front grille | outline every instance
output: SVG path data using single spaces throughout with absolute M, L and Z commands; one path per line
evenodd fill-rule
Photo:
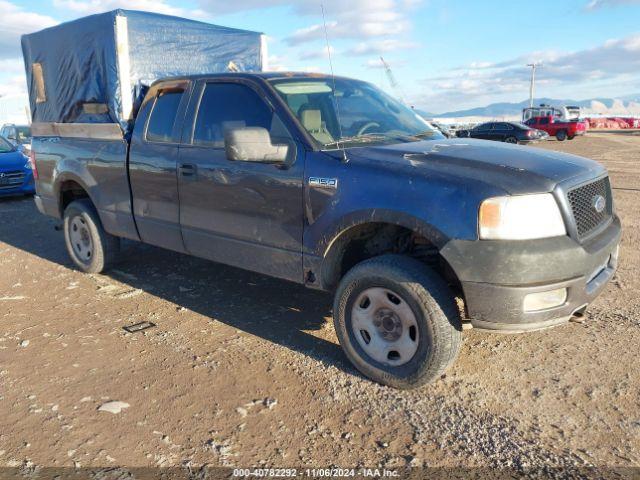
M 0 190 L 12 189 L 20 186 L 24 183 L 25 175 L 24 171 L 10 171 L 6 172 L 0 172 Z
M 576 188 L 568 192 L 568 198 L 576 226 L 578 236 L 581 240 L 602 225 L 611 217 L 611 196 L 608 179 L 607 177 Z M 598 212 L 596 208 L 596 199 L 600 196 L 604 198 L 606 203 L 602 211 Z

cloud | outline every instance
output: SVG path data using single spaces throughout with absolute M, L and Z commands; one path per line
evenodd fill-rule
M 6 0 L 0 0 L 0 41 L 0 59 L 7 58 L 13 58 L 20 54 L 20 37 L 22 34 L 29 33 L 57 24 L 56 20 L 48 16 L 26 11 L 22 7 L 10 2 Z
M 340 0 L 325 0 L 324 4 L 327 20 L 327 29 L 331 39 L 361 39 L 390 36 L 403 34 L 411 29 L 411 23 L 407 14 L 409 10 L 417 5 L 416 1 L 398 0 L 351 0 L 347 2 Z M 296 45 L 324 38 L 324 28 L 322 23 L 317 23 L 297 31 L 284 40 L 291 45 Z M 321 12 L 317 0 L 303 0 L 295 4 L 294 11 L 302 15 L 319 16 Z
M 591 0 L 585 5 L 585 9 L 590 11 L 600 9 L 600 8 L 621 6 L 628 5 L 640 5 L 640 0 Z
M 314 65 L 296 65 L 292 64 L 289 60 L 290 56 L 270 55 L 268 61 L 268 71 L 277 72 L 288 72 L 293 71 L 309 73 L 318 73 L 322 71 L 322 68 Z
M 327 26 L 331 39 L 360 39 L 378 36 L 389 36 L 401 34 L 411 29 L 409 13 L 423 2 L 420 0 L 284 0 L 237 0 L 233 1 L 207 0 L 199 0 L 199 5 L 202 10 L 210 14 L 225 14 L 274 7 L 289 7 L 295 14 L 322 19 L 321 3 L 324 7 L 327 21 Z M 297 45 L 313 41 L 324 39 L 324 27 L 321 20 L 293 33 L 285 40 L 291 45 Z
M 312 50 L 308 50 L 303 52 L 299 55 L 299 59 L 302 61 L 314 60 L 319 59 L 325 59 L 325 60 L 329 58 L 328 51 L 325 45 Z M 336 51 L 332 45 L 329 49 L 332 56 L 336 56 Z
M 371 59 L 367 60 L 363 66 L 370 69 L 381 69 L 385 68 L 380 58 Z M 407 62 L 403 60 L 397 60 L 392 62 L 385 60 L 392 69 L 396 67 L 406 66 Z
M 357 56 L 378 55 L 398 50 L 403 50 L 417 48 L 419 44 L 412 42 L 404 41 L 392 38 L 367 42 L 362 42 L 347 50 L 345 54 Z
M 121 8 L 125 9 L 149 11 L 156 13 L 192 18 L 200 18 L 205 16 L 205 12 L 199 9 L 193 10 L 186 9 L 170 5 L 164 0 L 53 0 L 53 3 L 56 8 L 63 9 L 83 15 L 88 15 L 112 10 Z
M 556 51 L 534 52 L 496 63 L 475 62 L 471 65 L 450 70 L 447 74 L 426 79 L 424 83 L 430 92 L 422 96 L 421 101 L 428 102 L 458 104 L 487 97 L 503 95 L 512 96 L 520 92 L 523 98 L 528 90 L 531 71 L 526 65 L 535 61 L 543 64 L 537 72 L 537 92 L 543 92 L 546 88 L 568 87 L 572 89 L 600 81 L 618 81 L 621 85 L 636 82 L 640 79 L 640 33 L 625 38 L 608 40 L 599 46 L 574 52 L 560 52 Z
M 5 59 L 0 59 L 0 71 L 3 74 L 0 83 L 0 93 L 1 101 L 6 101 L 7 99 L 20 97 L 21 98 L 26 95 L 26 79 L 24 71 L 24 64 L 22 58 L 9 58 Z

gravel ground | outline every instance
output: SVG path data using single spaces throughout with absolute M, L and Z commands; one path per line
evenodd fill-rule
M 39 215 L 30 199 L 0 199 L 0 465 L 32 470 L 38 467 L 264 466 L 329 467 L 459 467 L 502 469 L 562 476 L 570 469 L 608 477 L 612 468 L 626 468 L 626 476 L 640 475 L 640 377 L 637 362 L 640 340 L 640 232 L 640 135 L 592 134 L 564 143 L 552 141 L 540 146 L 588 156 L 603 162 L 610 169 L 618 211 L 624 226 L 619 272 L 583 321 L 542 332 L 511 336 L 467 331 L 459 360 L 437 383 L 415 391 L 397 391 L 367 381 L 350 366 L 338 346 L 331 322 L 331 297 L 289 283 L 143 245 L 127 245 L 123 261 L 107 275 L 84 275 L 73 269 L 65 253 L 62 234 L 54 230 L 55 221 Z M 146 320 L 157 325 L 144 332 L 129 334 L 122 327 Z

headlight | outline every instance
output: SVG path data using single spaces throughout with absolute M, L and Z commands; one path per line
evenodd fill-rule
M 567 235 L 566 228 L 557 203 L 552 193 L 498 197 L 487 199 L 481 204 L 479 214 L 479 233 L 481 239 L 506 240 L 518 240 L 543 238 Z

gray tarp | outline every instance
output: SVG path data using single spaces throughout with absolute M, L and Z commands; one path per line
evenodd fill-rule
M 206 73 L 217 73 L 236 69 L 240 71 L 261 71 L 264 67 L 265 49 L 264 36 L 260 33 L 230 28 L 169 16 L 137 11 L 117 10 L 79 19 L 23 36 L 22 43 L 33 122 L 78 123 L 119 123 L 125 131 L 133 108 L 145 86 L 162 77 Z

